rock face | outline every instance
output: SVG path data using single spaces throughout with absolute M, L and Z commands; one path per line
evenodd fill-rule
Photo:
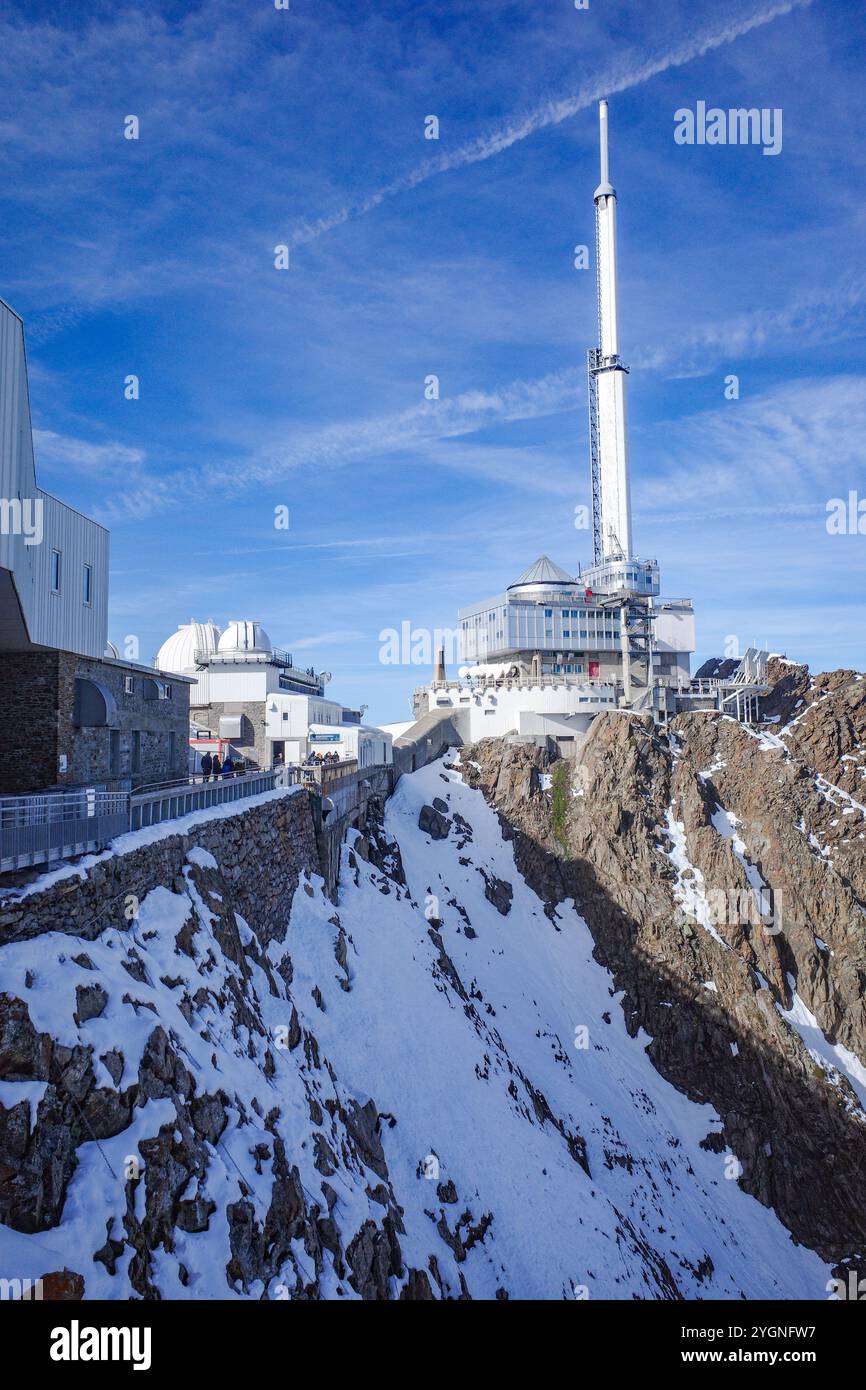
M 741 1185 L 776 1211 L 795 1236 L 830 1260 L 865 1266 L 866 1226 L 861 1180 L 866 1162 L 866 801 L 866 683 L 850 671 L 810 678 L 807 668 L 774 662 L 775 687 L 764 706 L 774 722 L 754 731 L 714 712 L 679 716 L 668 733 L 655 730 L 650 718 L 611 713 L 597 718 L 575 763 L 564 767 L 566 794 L 555 809 L 546 753 L 487 740 L 466 753 L 466 776 L 497 809 L 514 845 L 517 864 L 557 918 L 557 906 L 573 898 L 595 937 L 597 959 L 613 970 L 629 1031 L 642 1027 L 653 1037 L 648 1051 L 658 1069 L 688 1096 L 713 1103 L 723 1120 L 725 1140 L 742 1165 Z M 555 834 L 556 810 L 566 829 Z

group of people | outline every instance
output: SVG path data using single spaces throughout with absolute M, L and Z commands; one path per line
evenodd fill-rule
M 310 766 L 314 765 L 338 763 L 342 760 L 340 754 L 335 751 L 331 751 L 324 754 L 317 752 L 311 752 L 307 757 L 305 761 L 305 765 Z
M 206 751 L 201 758 L 201 770 L 203 781 L 215 781 L 221 778 L 234 776 L 235 770 L 233 759 L 228 753 L 223 761 L 217 753 L 212 755 Z

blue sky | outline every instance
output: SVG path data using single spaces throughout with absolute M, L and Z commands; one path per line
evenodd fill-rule
M 568 569 L 589 558 L 589 533 L 574 529 L 574 507 L 588 501 L 584 350 L 595 341 L 595 274 L 572 268 L 573 246 L 593 242 L 593 192 L 597 179 L 597 97 L 611 97 L 612 174 L 619 196 L 622 351 L 631 369 L 629 402 L 636 548 L 659 559 L 666 593 L 696 599 L 699 659 L 756 638 L 818 669 L 864 665 L 865 536 L 827 534 L 826 501 L 855 490 L 866 499 L 866 303 L 862 4 L 850 0 L 594 1 L 583 11 L 570 0 L 354 0 L 292 0 L 288 13 L 266 0 L 136 4 L 10 2 L 0 17 L 0 294 L 25 317 L 40 481 L 111 527 L 111 637 L 137 636 L 145 661 L 180 621 L 254 617 L 303 664 L 334 672 L 331 692 L 382 720 L 407 718 L 409 693 L 428 670 L 380 664 L 381 629 L 453 627 L 458 605 L 496 593 L 544 551 Z M 768 158 L 755 146 L 678 146 L 673 112 L 701 100 L 715 106 L 783 108 L 783 152 Z M 274 246 L 291 246 L 291 269 L 274 269 Z M 424 402 L 424 378 L 440 377 L 440 401 Z M 126 115 L 140 117 L 139 141 L 122 138 Z M 440 140 L 424 140 L 425 116 L 440 118 Z M 123 399 L 128 374 L 140 377 L 140 400 Z M 724 399 L 725 376 L 739 376 L 740 399 Z M 290 530 L 274 529 L 276 506 L 289 507 Z

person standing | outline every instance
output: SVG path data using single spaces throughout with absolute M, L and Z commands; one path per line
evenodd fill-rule
M 222 769 L 222 763 L 218 754 L 214 754 L 212 761 L 212 772 L 214 781 L 218 780 L 220 777 Z
M 222 774 L 223 778 L 231 777 L 233 775 L 234 767 L 233 761 L 230 754 L 228 754 L 223 762 L 222 769 Z
M 206 750 L 201 759 L 201 771 L 204 783 L 209 781 L 212 769 L 212 758 L 210 752 Z

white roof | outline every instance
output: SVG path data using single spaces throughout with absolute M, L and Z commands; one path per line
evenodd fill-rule
M 219 629 L 213 622 L 200 622 L 192 621 L 182 625 L 161 645 L 154 664 L 158 669 L 179 674 L 193 674 L 196 668 L 195 657 L 196 652 L 205 652 L 210 653 L 216 651 L 220 636 Z
M 516 580 L 508 588 L 513 588 L 526 585 L 566 584 L 575 584 L 575 579 L 544 554 Z
M 245 652 L 256 653 L 269 653 L 273 650 L 270 638 L 259 622 L 250 620 L 233 620 L 219 638 L 218 650 L 223 653 Z

